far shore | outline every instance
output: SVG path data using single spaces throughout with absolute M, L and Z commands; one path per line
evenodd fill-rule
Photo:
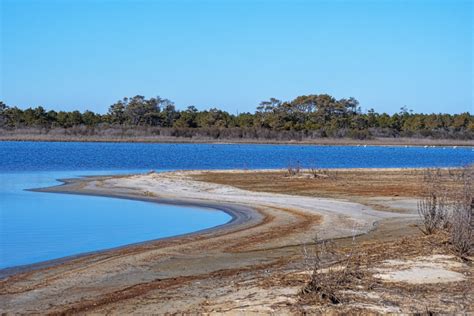
M 154 136 L 118 137 L 88 136 L 78 136 L 52 135 L 46 134 L 34 135 L 26 134 L 22 135 L 8 134 L 0 134 L 0 141 L 23 141 L 46 142 L 104 142 L 127 143 L 173 143 L 196 144 L 248 144 L 291 145 L 352 146 L 364 145 L 371 146 L 439 146 L 446 147 L 450 146 L 469 147 L 474 147 L 474 140 L 442 139 L 408 138 L 404 137 L 398 138 L 376 138 L 363 140 L 347 138 L 320 138 L 314 139 L 292 140 L 256 139 L 235 138 L 229 139 L 197 138 Z

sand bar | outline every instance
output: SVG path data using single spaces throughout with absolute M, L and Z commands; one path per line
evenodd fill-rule
M 96 177 L 68 180 L 63 185 L 42 190 L 51 192 L 98 195 L 144 200 L 165 203 L 191 205 L 221 209 L 232 215 L 233 220 L 227 224 L 211 229 L 187 235 L 141 243 L 64 260 L 57 263 L 23 271 L 0 280 L 0 302 L 5 312 L 29 312 L 52 313 L 90 311 L 119 304 L 123 311 L 136 305 L 137 300 L 163 289 L 194 280 L 211 280 L 224 271 L 236 271 L 265 266 L 274 266 L 284 261 L 286 252 L 292 252 L 294 248 L 311 241 L 317 231 L 319 238 L 341 238 L 365 233 L 371 230 L 379 223 L 391 220 L 414 221 L 417 216 L 413 214 L 379 211 L 365 205 L 344 200 L 248 191 L 229 186 L 197 181 L 191 177 L 201 171 L 177 171 L 172 172 L 110 177 Z M 160 311 L 183 310 L 169 304 L 160 306 Z

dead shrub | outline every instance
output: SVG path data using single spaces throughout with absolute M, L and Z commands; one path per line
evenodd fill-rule
M 424 171 L 423 178 L 423 197 L 417 202 L 417 209 L 423 225 L 420 229 L 425 234 L 431 234 L 439 229 L 446 228 L 448 221 L 448 208 L 447 191 L 444 185 L 444 181 L 442 173 L 440 169 L 428 169 Z
M 450 240 L 454 250 L 456 254 L 460 257 L 465 258 L 472 253 L 473 245 L 473 223 L 472 204 L 468 205 L 463 203 L 458 203 L 455 207 L 453 211 L 451 227 L 450 232 Z
M 287 170 L 287 175 L 290 176 L 290 177 L 299 175 L 301 172 L 301 166 L 299 162 L 297 162 L 297 163 L 293 165 L 291 164 L 288 165 Z
M 431 234 L 438 230 L 442 230 L 449 234 L 450 245 L 455 254 L 464 259 L 472 253 L 474 235 L 473 230 L 474 224 L 472 183 L 474 171 L 474 165 L 459 169 L 443 171 L 439 169 L 429 169 L 424 172 L 423 177 L 424 195 L 418 203 L 418 211 L 423 223 L 422 231 L 426 234 Z
M 474 213 L 473 215 L 474 199 L 472 189 L 472 179 L 473 169 L 472 166 L 464 169 L 461 177 L 463 185 L 462 188 L 459 192 L 457 197 L 453 203 L 453 209 L 450 221 L 450 241 L 454 251 L 460 258 L 465 258 L 471 254 L 473 249 L 473 243 L 474 235 L 473 231 L 474 225 Z
M 311 279 L 302 290 L 302 295 L 312 295 L 320 301 L 324 303 L 338 304 L 344 302 L 343 291 L 345 290 L 354 289 L 362 284 L 366 276 L 360 265 L 361 259 L 356 251 L 354 245 L 348 254 L 343 254 L 336 252 L 332 241 L 320 240 L 316 237 L 311 251 L 305 246 L 303 250 L 304 259 L 307 267 L 311 268 Z
M 447 221 L 447 208 L 445 196 L 439 195 L 435 192 L 431 192 L 428 196 L 426 196 L 419 201 L 417 205 L 418 212 L 421 218 L 424 226 L 420 228 L 424 234 L 432 234 L 437 230 L 442 228 L 446 225 Z

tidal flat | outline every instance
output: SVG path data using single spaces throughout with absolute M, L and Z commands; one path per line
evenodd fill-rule
M 234 221 L 220 227 L 199 233 L 135 245 L 89 255 L 66 261 L 58 265 L 18 273 L 1 281 L 1 300 L 6 312 L 72 313 L 77 312 L 110 313 L 129 313 L 246 312 L 263 313 L 340 312 L 357 310 L 365 312 L 417 312 L 427 307 L 419 302 L 422 296 L 433 311 L 469 311 L 472 306 L 472 277 L 470 264 L 458 260 L 441 245 L 446 241 L 442 235 L 424 236 L 418 228 L 419 218 L 416 212 L 416 199 L 420 192 L 411 189 L 423 181 L 423 169 L 364 169 L 322 170 L 304 170 L 292 175 L 286 170 L 252 170 L 182 171 L 77 179 L 47 190 L 53 192 L 99 195 L 172 203 L 206 204 L 233 213 Z M 315 234 L 322 240 L 332 240 L 339 252 L 354 251 L 355 240 L 362 279 L 356 284 L 346 286 L 341 304 L 319 304 L 314 296 L 301 294 L 312 273 L 305 263 L 304 249 L 311 247 Z M 427 277 L 404 279 L 406 273 L 416 273 Z M 388 305 L 382 298 L 391 300 Z M 403 294 L 409 292 L 410 300 Z

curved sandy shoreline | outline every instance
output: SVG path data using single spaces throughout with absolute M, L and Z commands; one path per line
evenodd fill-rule
M 123 199 L 141 201 L 162 204 L 201 208 L 208 208 L 228 214 L 231 218 L 228 222 L 215 226 L 187 233 L 165 237 L 146 240 L 114 247 L 91 251 L 34 263 L 0 269 L 0 280 L 18 273 L 30 272 L 36 270 L 44 268 L 50 268 L 65 263 L 70 260 L 79 259 L 87 256 L 101 254 L 156 242 L 195 236 L 202 234 L 222 232 L 243 224 L 258 224 L 262 219 L 261 214 L 251 208 L 235 205 L 214 203 L 210 202 L 198 202 L 182 201 L 178 199 L 161 199 L 157 202 L 156 198 L 125 195 L 111 192 L 106 193 L 96 192 L 83 192 L 80 188 L 80 183 L 85 180 L 90 181 L 93 179 L 102 179 L 109 176 L 85 176 L 87 177 L 64 179 L 57 179 L 61 184 L 54 186 L 42 188 L 28 189 L 28 191 L 48 193 L 55 193 L 92 196 Z
M 290 258 L 286 253 L 295 251 L 294 247 L 311 241 L 316 230 L 321 238 L 341 238 L 367 232 L 372 229 L 375 223 L 385 220 L 411 220 L 411 215 L 379 211 L 362 204 L 340 200 L 248 191 L 232 187 L 193 180 L 190 175 L 199 171 L 179 171 L 164 173 L 78 179 L 73 181 L 66 179 L 66 184 L 40 191 L 95 195 L 186 205 L 201 206 L 228 210 L 235 218 L 226 224 L 194 233 L 130 245 L 72 258 L 51 266 L 45 266 L 17 273 L 0 281 L 0 302 L 4 311 L 14 313 L 63 313 L 95 310 L 99 307 L 121 307 L 114 312 L 121 312 L 124 306 L 136 306 L 137 302 L 126 305 L 124 301 L 140 299 L 164 288 L 192 280 L 210 280 L 223 271 L 243 271 L 252 267 L 275 266 Z

